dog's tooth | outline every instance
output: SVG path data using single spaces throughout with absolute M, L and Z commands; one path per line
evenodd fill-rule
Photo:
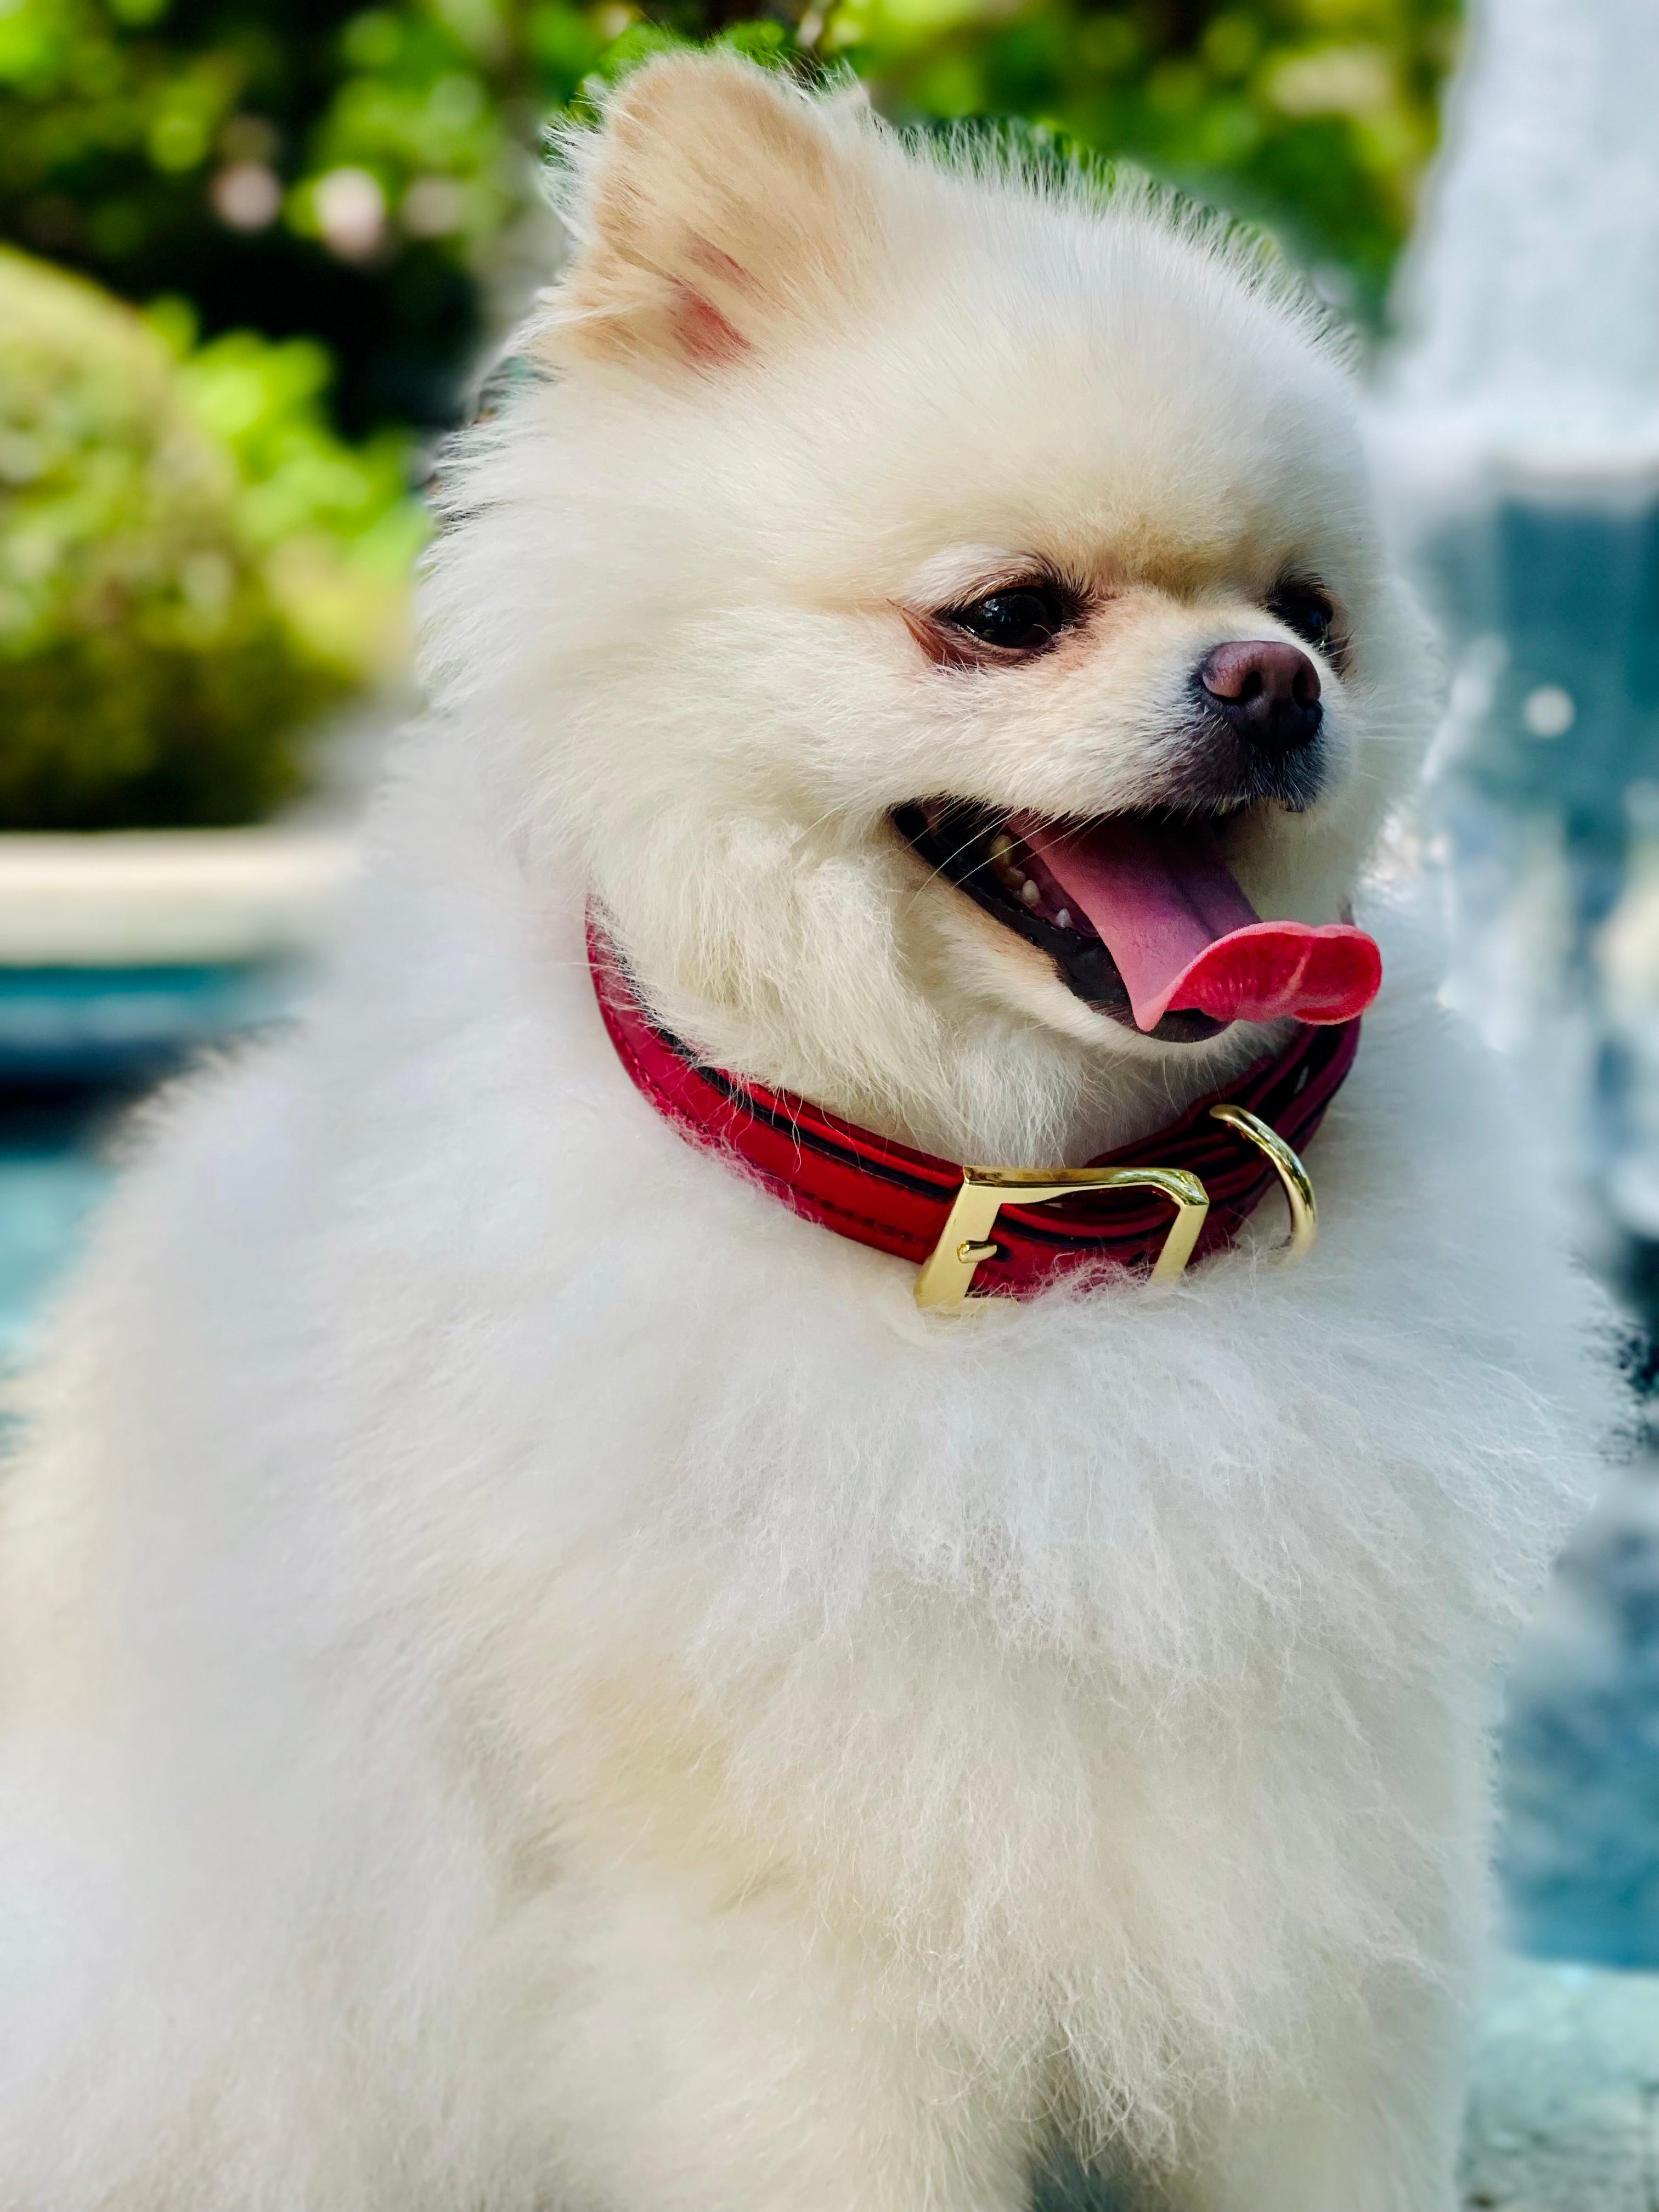
M 1040 902 L 1041 892 L 1039 887 L 1034 879 L 1027 878 L 1023 882 L 1020 896 L 1027 907 L 1034 907 Z
M 989 848 L 990 865 L 998 879 L 1009 892 L 1017 896 L 1023 896 L 1024 872 L 1020 865 L 1014 841 L 1004 831 L 999 831 L 992 838 Z
M 1055 917 L 1057 926 L 1062 929 L 1069 929 L 1072 926 L 1072 919 L 1069 908 L 1061 908 Z

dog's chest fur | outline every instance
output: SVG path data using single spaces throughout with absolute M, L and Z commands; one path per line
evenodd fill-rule
M 611 1062 L 578 954 L 579 914 L 536 915 L 486 867 L 465 893 L 373 909 L 308 1038 L 201 1096 L 169 1133 L 142 1211 L 167 1206 L 186 1178 L 203 1235 L 173 1261 L 200 1330 L 130 1350 L 106 1400 L 106 1435 L 176 1433 L 168 1527 L 189 1540 L 138 1565 L 173 1585 L 169 1638 L 215 1650 L 228 1590 L 258 1589 L 261 1620 L 293 1650 L 350 1652 L 352 1694 L 399 1712 L 486 1832 L 515 1911 L 629 1874 L 732 1909 L 805 1915 L 829 1954 L 860 1956 L 972 2053 L 1079 2054 L 1143 2114 L 1165 2107 L 1174 2050 L 1183 2078 L 1248 2073 L 1253 2051 L 1318 2032 L 1309 2002 L 1334 1961 L 1439 1956 L 1470 1904 L 1442 1839 L 1478 1823 L 1486 1668 L 1569 1506 L 1583 1449 L 1539 1391 L 1535 1346 L 1557 1342 L 1570 1405 L 1572 1364 L 1533 1218 L 1502 1199 L 1521 1167 L 1504 1112 L 1419 1002 L 1376 1016 L 1354 1078 L 1310 1155 L 1327 1224 L 1316 1258 L 1289 1276 L 1245 1250 L 1209 1263 L 1172 1295 L 1126 1287 L 939 1324 L 915 1314 L 908 1269 L 799 1221 L 657 1121 Z M 105 1270 L 150 1264 L 137 1208 L 112 1224 Z M 239 1376 L 234 1400 L 190 1398 L 216 1363 Z

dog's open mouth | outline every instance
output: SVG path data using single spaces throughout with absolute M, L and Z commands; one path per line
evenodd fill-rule
M 922 858 L 995 920 L 1048 955 L 1069 989 L 1097 1011 L 1164 1042 L 1191 1042 L 1215 1036 L 1234 1021 L 1266 1022 L 1289 1017 L 1314 1024 L 1335 1024 L 1357 1017 L 1374 999 L 1381 980 L 1381 953 L 1371 937 L 1352 925 L 1261 920 L 1223 857 L 1219 819 L 1134 812 L 1085 823 L 994 811 L 972 802 L 936 799 L 898 809 L 895 824 Z

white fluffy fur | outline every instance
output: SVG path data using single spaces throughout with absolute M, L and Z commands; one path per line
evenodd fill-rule
M 434 702 L 380 811 L 372 874 L 328 986 L 301 1032 L 193 1080 L 153 1115 L 40 1373 L 0 1543 L 6 1740 L 0 1770 L 0 2203 L 38 2212 L 1012 2212 L 1059 2134 L 1182 2212 L 1450 2212 L 1461 2003 L 1482 1911 L 1488 1676 L 1574 1505 L 1604 1407 L 1583 1352 L 1594 1307 L 1558 1255 L 1542 1170 L 1488 1068 L 1443 1022 L 1399 927 L 1358 1068 L 1310 1154 L 1325 1229 L 1304 1271 L 1279 1273 L 1252 1243 L 1164 1291 L 1112 1284 L 939 1323 L 915 1313 L 909 1268 L 812 1227 L 672 1133 L 629 1089 L 599 1028 L 580 947 L 583 896 L 597 885 L 656 1003 L 720 1060 L 950 1152 L 1036 1162 L 1153 1126 L 1264 1041 L 1164 1048 L 1102 1023 L 897 842 L 887 809 L 938 790 L 1060 811 L 1133 802 L 1168 764 L 1176 685 L 1204 644 L 1266 633 L 1260 600 L 1287 560 L 1324 575 L 1352 625 L 1352 669 L 1329 669 L 1331 799 L 1243 833 L 1235 861 L 1267 911 L 1334 914 L 1420 732 L 1418 644 L 1376 550 L 1341 368 L 1286 288 L 1163 210 L 911 162 L 852 106 L 818 108 L 726 63 L 654 64 L 577 162 L 579 256 L 532 340 L 563 368 L 457 459 L 428 607 Z M 927 665 L 897 611 L 1044 554 L 1116 593 L 1070 657 L 971 678 Z M 683 287 L 725 271 L 685 321 Z

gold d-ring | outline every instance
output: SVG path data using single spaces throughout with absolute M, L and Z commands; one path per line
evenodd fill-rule
M 1317 1210 L 1312 1183 L 1297 1152 L 1267 1124 L 1250 1111 L 1233 1103 L 1219 1103 L 1210 1108 L 1211 1116 L 1235 1129 L 1264 1153 L 1276 1170 L 1285 1191 L 1290 1214 L 1291 1234 L 1277 1257 L 1280 1265 L 1297 1265 L 1312 1249 L 1317 1236 Z
M 915 1304 L 924 1310 L 955 1311 L 963 1308 L 980 1262 L 996 1254 L 989 1236 L 1003 1204 L 1033 1206 L 1061 1200 L 1083 1191 L 1149 1187 L 1170 1199 L 1177 1211 L 1150 1279 L 1154 1283 L 1173 1280 L 1182 1273 L 1205 1223 L 1209 1202 L 1203 1182 L 1187 1170 L 1157 1168 L 1038 1170 L 968 1167 L 936 1246 L 920 1270 L 915 1289 Z

